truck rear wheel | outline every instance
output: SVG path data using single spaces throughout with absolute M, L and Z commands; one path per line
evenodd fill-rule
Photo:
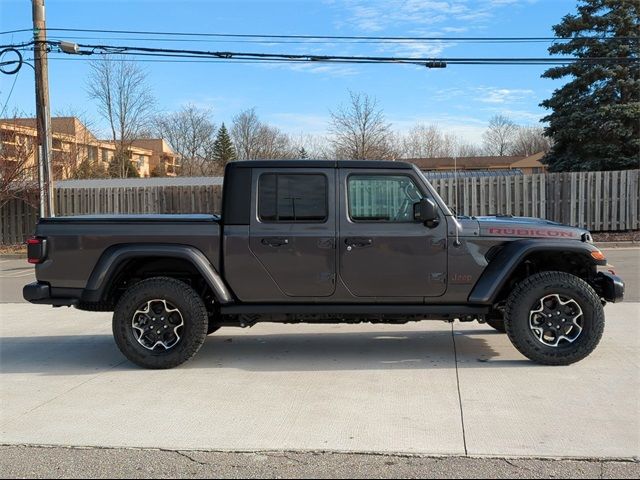
M 113 319 L 113 332 L 116 343 L 121 352 L 132 362 L 142 367 L 154 369 L 163 369 L 175 367 L 189 360 L 201 347 L 207 334 L 208 326 L 208 315 L 202 299 L 190 286 L 173 278 L 163 277 L 154 277 L 135 284 L 122 295 L 115 309 Z
M 590 285 L 580 278 L 565 272 L 542 272 L 528 277 L 517 285 L 506 300 L 505 325 L 507 333 L 514 346 L 526 357 L 538 363 L 549 365 L 569 365 L 586 357 L 596 348 L 602 336 L 604 328 L 604 311 L 599 297 Z

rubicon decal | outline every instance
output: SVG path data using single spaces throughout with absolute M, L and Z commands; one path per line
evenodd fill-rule
M 553 229 L 531 228 L 494 227 L 488 229 L 488 235 L 507 236 L 536 237 L 563 238 L 574 238 L 578 236 L 571 232 Z

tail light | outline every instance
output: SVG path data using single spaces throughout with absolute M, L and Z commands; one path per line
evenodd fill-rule
M 32 264 L 38 264 L 43 262 L 46 258 L 46 239 L 38 237 L 32 237 L 27 240 L 27 246 L 28 262 Z

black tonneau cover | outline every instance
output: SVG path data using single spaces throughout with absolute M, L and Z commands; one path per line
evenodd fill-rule
M 43 224 L 54 223 L 133 223 L 160 222 L 171 223 L 178 222 L 206 222 L 219 223 L 220 219 L 220 215 L 204 214 L 141 214 L 137 215 L 129 214 L 116 215 L 110 214 L 108 215 L 88 215 L 68 216 L 44 218 L 39 221 Z

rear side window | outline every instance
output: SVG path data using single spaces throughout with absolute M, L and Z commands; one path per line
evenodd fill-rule
M 313 222 L 323 222 L 327 220 L 328 213 L 327 190 L 327 177 L 319 174 L 262 174 L 259 179 L 258 198 L 258 212 L 260 220 L 266 222 L 281 222 L 290 223 Z

